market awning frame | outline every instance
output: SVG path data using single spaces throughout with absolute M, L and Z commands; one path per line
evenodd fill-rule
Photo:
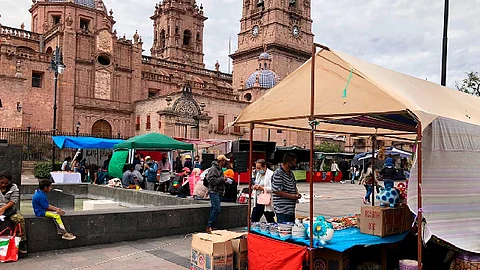
M 310 132 L 310 171 L 313 171 L 314 139 L 318 125 L 329 127 L 321 131 L 333 134 L 341 133 L 363 135 L 372 135 L 372 164 L 375 163 L 374 147 L 377 134 L 387 136 L 392 135 L 411 140 L 413 135 L 417 138 L 418 176 L 418 202 L 417 221 L 422 224 L 421 200 L 422 160 L 421 140 L 422 136 L 422 119 L 428 124 L 436 118 L 429 112 L 420 111 L 418 106 L 411 106 L 415 109 L 410 111 L 409 106 L 400 98 L 388 92 L 366 76 L 360 73 L 352 64 L 345 61 L 327 47 L 317 44 L 312 45 L 312 58 L 257 101 L 251 104 L 244 110 L 233 124 L 250 124 L 250 142 L 249 169 L 253 168 L 253 133 L 255 126 L 268 126 L 285 127 L 293 130 L 306 131 Z M 341 107 L 341 103 L 347 104 L 347 99 L 338 101 L 339 97 L 335 97 L 331 103 L 327 102 L 314 103 L 319 100 L 321 91 L 316 91 L 315 81 L 318 74 L 335 75 L 328 78 L 338 87 L 347 82 L 343 92 L 343 98 L 347 98 L 347 89 L 353 74 L 365 80 L 361 87 L 352 82 L 353 90 L 363 90 L 362 94 L 368 97 L 377 95 L 385 99 L 385 104 L 377 104 L 370 102 L 370 109 L 354 103 L 350 106 Z M 327 59 L 319 54 L 323 52 L 338 58 L 350 67 L 349 77 L 343 76 L 334 76 L 339 74 L 327 69 L 320 67 L 324 72 L 316 73 L 316 57 Z M 310 114 L 301 103 L 308 99 L 307 92 L 297 93 L 296 99 L 285 101 L 285 96 L 295 88 L 305 89 L 310 86 Z M 418 226 L 418 267 L 422 270 L 422 226 Z M 313 200 L 310 200 L 310 230 L 313 228 Z M 334 63 L 333 68 L 340 66 L 343 71 L 348 70 L 337 63 L 328 59 L 327 63 Z M 366 100 L 355 92 L 353 100 Z M 313 232 L 310 231 L 310 248 L 313 249 Z M 303 77 L 300 82 L 292 82 L 301 73 Z M 310 197 L 313 193 L 313 182 L 310 178 Z M 310 84 L 305 79 L 310 71 Z M 395 135 L 405 131 L 407 136 Z M 250 219 L 248 219 L 248 231 L 251 227 Z M 249 182 L 249 191 L 252 192 L 252 184 Z M 310 262 L 311 269 L 313 269 L 313 263 L 312 258 Z M 322 47 L 321 51 L 317 53 L 317 47 Z M 249 214 L 251 210 L 251 204 L 249 200 Z M 372 198 L 372 206 L 374 203 L 374 192 Z M 296 116 L 287 115 L 297 112 Z M 383 117 L 383 121 L 379 121 L 378 117 Z M 341 113 L 331 113 L 337 110 Z

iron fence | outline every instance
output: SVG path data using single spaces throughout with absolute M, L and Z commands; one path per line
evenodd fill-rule
M 22 146 L 23 150 L 23 161 L 46 161 L 51 160 L 53 143 L 52 136 L 52 131 L 33 130 L 30 128 L 20 129 L 22 128 L 0 128 L 0 141 L 3 140 L 9 144 Z M 73 156 L 77 149 L 59 149 L 57 146 L 56 151 L 56 161 L 60 160 L 67 156 Z M 61 132 L 56 132 L 56 136 L 77 136 L 77 133 Z M 78 133 L 78 136 L 91 137 L 100 137 L 93 134 L 82 133 Z M 112 137 L 113 139 L 126 139 L 120 136 Z

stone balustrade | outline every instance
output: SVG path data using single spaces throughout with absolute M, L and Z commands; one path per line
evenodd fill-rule
M 15 37 L 27 39 L 37 41 L 41 40 L 40 39 L 40 35 L 36 33 L 31 32 L 26 30 L 19 29 L 6 26 L 4 26 L 0 24 L 0 35 L 9 35 Z

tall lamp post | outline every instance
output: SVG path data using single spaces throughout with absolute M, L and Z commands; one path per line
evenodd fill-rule
M 444 15 L 444 23 L 443 34 L 442 55 L 442 61 L 441 80 L 441 84 L 442 86 L 446 86 L 446 82 L 447 64 L 448 43 L 448 29 L 449 9 L 449 0 L 445 0 Z
M 56 46 L 55 52 L 52 58 L 50 65 L 49 70 L 54 72 L 54 94 L 53 117 L 53 123 L 52 136 L 56 136 L 56 130 L 57 110 L 57 95 L 58 79 L 58 75 L 63 73 L 65 66 L 63 62 L 63 58 L 61 48 L 58 46 Z M 54 143 L 52 146 L 52 171 L 54 168 L 56 147 Z
M 79 133 L 81 125 L 80 121 L 77 122 L 75 128 L 76 126 L 76 131 L 75 129 L 76 133 L 76 137 L 80 136 L 79 135 Z

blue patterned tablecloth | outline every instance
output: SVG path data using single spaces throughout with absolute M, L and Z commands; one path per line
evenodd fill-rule
M 361 233 L 358 228 L 349 228 L 339 231 L 335 231 L 333 239 L 330 242 L 323 246 L 318 239 L 314 239 L 314 247 L 319 248 L 321 247 L 330 249 L 339 252 L 343 252 L 355 246 L 369 246 L 373 245 L 394 243 L 402 241 L 406 236 L 410 232 L 382 237 L 366 234 Z M 277 236 L 273 236 L 268 233 L 261 232 L 261 231 L 252 229 L 252 232 L 275 239 L 282 241 L 292 242 L 294 243 L 307 245 L 311 244 L 309 239 L 282 239 Z

